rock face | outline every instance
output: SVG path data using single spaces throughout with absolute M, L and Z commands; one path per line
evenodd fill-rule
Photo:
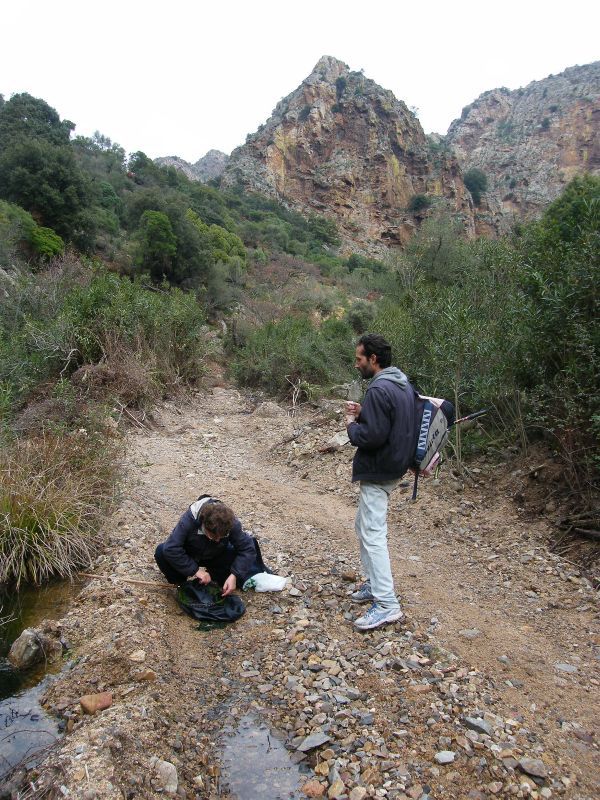
M 574 176 L 586 171 L 600 173 L 600 146 L 598 132 L 600 121 L 600 61 L 588 65 L 571 67 L 560 74 L 530 83 L 526 87 L 513 91 L 503 88 L 486 92 L 463 110 L 462 116 L 451 124 L 446 139 L 465 172 L 471 168 L 481 169 L 488 178 L 488 187 L 477 215 L 477 227 L 479 233 L 496 233 L 506 231 L 516 219 L 528 219 L 538 216 L 548 204 L 555 199 Z
M 202 182 L 207 182 L 212 179 L 215 179 L 221 176 L 229 160 L 229 156 L 220 151 L 212 149 L 208 152 L 193 165 L 195 171 L 198 176 L 198 180 Z
M 383 252 L 387 246 L 407 243 L 424 213 L 407 209 L 417 194 L 444 201 L 451 211 L 461 213 L 468 234 L 474 231 L 472 202 L 463 182 L 457 160 L 440 142 L 426 137 L 417 119 L 394 95 L 332 57 L 323 56 L 310 75 L 295 91 L 279 102 L 268 122 L 248 138 L 245 144 L 233 151 L 221 180 L 223 188 L 242 184 L 245 189 L 276 198 L 304 214 L 319 213 L 334 218 L 340 229 L 346 250 L 365 250 L 374 254 Z
M 210 180 L 218 178 L 222 174 L 229 159 L 225 153 L 214 149 L 209 151 L 193 165 L 183 159 L 176 156 L 160 157 L 154 160 L 156 164 L 167 167 L 172 166 L 183 173 L 191 180 L 206 183 Z

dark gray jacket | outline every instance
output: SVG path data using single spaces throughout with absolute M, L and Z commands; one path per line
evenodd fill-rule
M 382 482 L 397 479 L 403 476 L 414 459 L 417 435 L 415 423 L 415 392 L 405 375 L 398 368 L 390 367 L 378 373 L 369 384 L 358 419 L 349 425 L 347 430 L 350 441 L 357 449 L 353 460 L 352 481 Z
M 201 508 L 196 511 L 198 500 L 182 516 L 163 547 L 163 555 L 172 567 L 184 576 L 193 576 L 200 566 L 206 566 L 224 556 L 227 550 L 232 548 L 235 554 L 231 567 L 231 572 L 238 580 L 246 578 L 255 565 L 257 555 L 254 539 L 242 530 L 241 524 L 237 517 L 227 536 L 218 541 L 211 540 L 202 531 L 203 517 Z M 212 497 L 206 501 L 211 503 Z

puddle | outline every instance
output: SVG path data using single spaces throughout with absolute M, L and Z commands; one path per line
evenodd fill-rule
M 10 594 L 0 595 L 1 617 L 10 620 L 0 626 L 0 701 L 18 692 L 36 685 L 46 673 L 59 671 L 62 666 L 60 660 L 53 666 L 42 663 L 25 672 L 15 671 L 6 658 L 12 643 L 25 628 L 34 626 L 46 618 L 60 619 L 68 609 L 73 597 L 78 591 L 81 584 L 68 581 L 60 581 L 47 584 L 41 587 L 26 586 L 18 591 Z
M 53 744 L 60 735 L 58 721 L 47 715 L 39 705 L 39 700 L 45 689 L 50 678 L 46 678 L 35 687 L 0 702 L 0 781 L 17 766 L 30 768 L 34 766 L 41 751 Z
M 227 790 L 236 800 L 298 800 L 305 797 L 300 788 L 312 774 L 307 766 L 293 763 L 289 752 L 284 745 L 284 736 L 271 728 L 251 713 L 241 719 L 239 726 L 233 735 L 225 740 L 222 759 L 222 788 Z
M 43 662 L 28 670 L 22 671 L 14 669 L 6 657 L 13 642 L 25 628 L 35 626 L 45 618 L 60 619 L 68 609 L 74 595 L 81 585 L 65 581 L 59 581 L 39 587 L 27 586 L 15 593 L 0 595 L 1 617 L 9 620 L 0 626 L 0 784 L 17 767 L 33 768 L 45 749 L 53 744 L 61 734 L 58 721 L 46 714 L 38 702 L 52 677 L 48 673 L 59 672 L 63 665 L 60 659 L 52 665 Z

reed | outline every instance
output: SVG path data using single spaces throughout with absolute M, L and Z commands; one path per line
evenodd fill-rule
M 39 436 L 15 442 L 0 455 L 0 584 L 18 586 L 22 582 L 38 584 L 52 576 L 71 578 L 76 570 L 91 564 L 102 543 L 101 524 L 113 501 L 118 473 L 118 460 L 114 444 L 82 430 L 61 436 L 46 432 Z

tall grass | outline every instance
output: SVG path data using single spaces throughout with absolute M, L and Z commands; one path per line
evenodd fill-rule
M 53 576 L 71 578 L 77 569 L 89 565 L 103 543 L 100 531 L 102 522 L 113 501 L 118 459 L 115 444 L 94 434 L 89 435 L 83 430 L 70 435 L 58 436 L 48 433 L 38 437 L 14 442 L 0 454 L 0 585 L 19 585 L 22 581 L 37 584 Z

